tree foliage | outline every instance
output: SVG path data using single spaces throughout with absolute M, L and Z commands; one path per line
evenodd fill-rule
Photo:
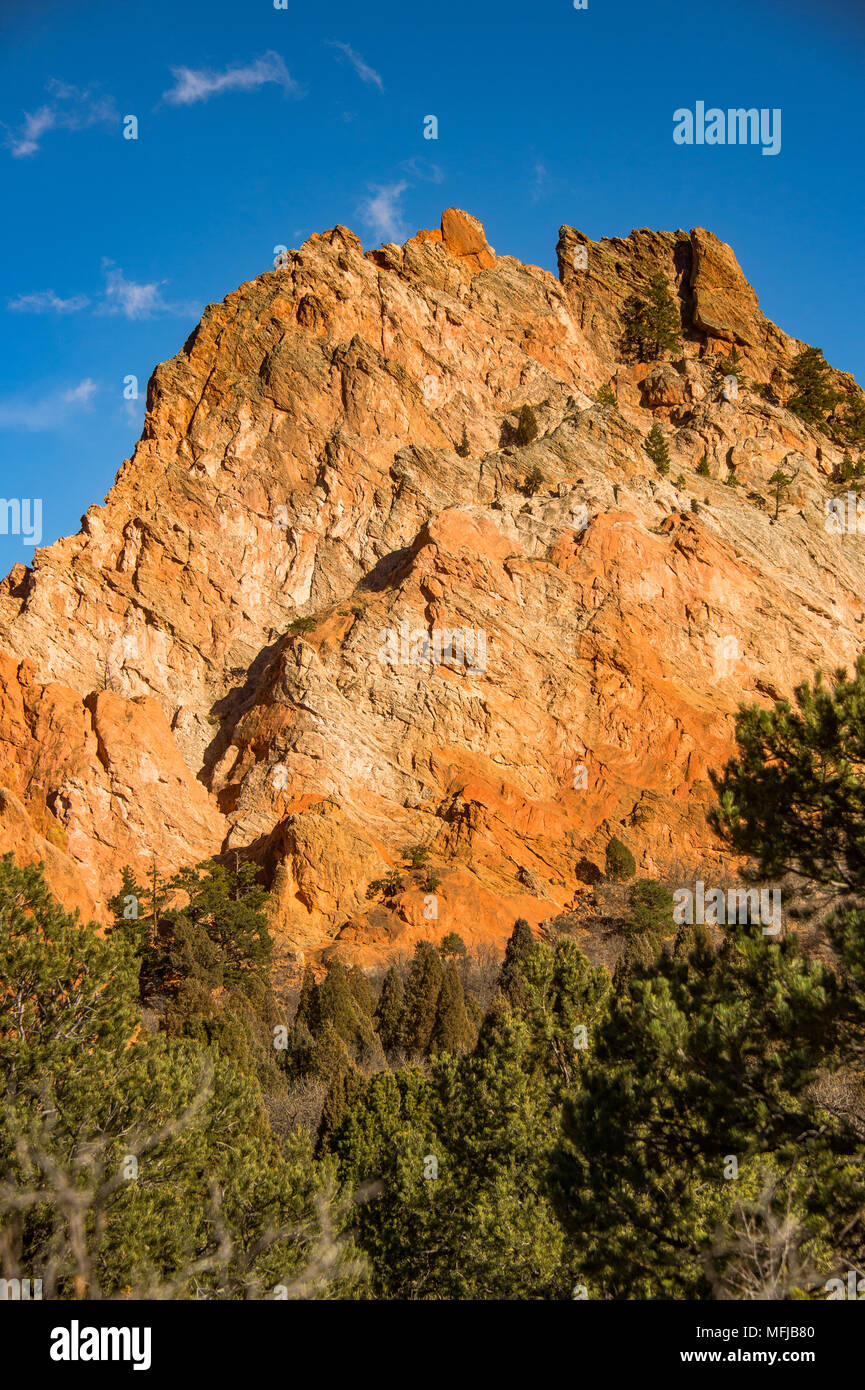
M 676 352 L 680 345 L 681 321 L 678 307 L 670 291 L 668 278 L 659 272 L 651 277 L 644 296 L 633 295 L 626 301 L 623 311 L 623 328 L 622 347 L 625 355 L 645 361 L 657 359 L 666 353 Z

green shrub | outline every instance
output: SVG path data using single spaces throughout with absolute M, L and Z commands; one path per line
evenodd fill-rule
M 594 398 L 595 402 L 603 406 L 618 410 L 618 404 L 616 395 L 609 383 L 604 383 L 597 391 Z
M 673 925 L 673 913 L 674 901 L 671 891 L 658 881 L 650 879 L 639 879 L 630 887 L 628 896 L 629 918 L 626 930 L 629 935 L 644 935 L 652 937 L 664 936 L 671 932 Z
M 716 379 L 720 381 L 730 376 L 734 376 L 739 387 L 743 389 L 747 387 L 748 381 L 741 368 L 741 361 L 737 348 L 734 346 L 729 357 L 720 357 L 716 363 Z
M 529 471 L 524 480 L 522 489 L 526 496 L 534 496 L 539 492 L 545 481 L 544 476 L 540 469 L 536 466 Z
M 367 893 L 368 898 L 380 895 L 386 900 L 390 900 L 400 892 L 403 886 L 402 877 L 396 869 L 389 871 L 385 878 L 371 881 L 368 886 Z
M 646 438 L 645 445 L 646 452 L 655 464 L 658 471 L 662 476 L 668 474 L 670 467 L 670 458 L 669 449 L 665 440 L 659 424 L 655 422 Z
M 516 441 L 519 446 L 526 446 L 538 437 L 538 427 L 535 412 L 530 405 L 524 404 L 521 408 L 519 413 L 516 434 Z
M 420 869 L 425 865 L 429 852 L 427 848 L 419 843 L 414 845 L 406 845 L 402 847 L 401 853 L 409 862 L 411 869 Z
M 632 853 L 617 837 L 612 836 L 606 848 L 606 872 L 608 878 L 621 882 L 633 877 L 636 871 L 636 862 Z
M 465 956 L 467 953 L 467 949 L 463 940 L 456 932 L 451 931 L 446 934 L 439 944 L 438 948 L 441 955 L 446 958 L 450 957 Z

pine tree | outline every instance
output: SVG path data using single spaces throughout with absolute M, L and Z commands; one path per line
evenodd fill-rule
M 789 379 L 795 389 L 793 396 L 787 402 L 788 408 L 797 414 L 808 423 L 816 425 L 825 425 L 829 413 L 839 400 L 839 394 L 830 384 L 830 368 L 823 357 L 822 349 L 807 346 L 795 359 L 789 373 Z
M 774 498 L 775 504 L 774 520 L 778 519 L 781 504 L 791 485 L 796 475 L 787 475 L 782 468 L 777 468 L 769 479 L 770 492 Z
M 317 1008 L 321 1031 L 331 1026 L 346 1046 L 348 1058 L 364 1065 L 371 1064 L 380 1057 L 380 1045 L 375 1035 L 371 1013 L 367 1013 L 357 1002 L 352 991 L 349 974 L 340 960 L 334 956 L 328 963 L 325 976 L 318 985 L 316 991 Z
M 670 292 L 668 279 L 661 273 L 655 273 L 649 282 L 645 300 L 634 294 L 627 300 L 623 310 L 624 330 L 622 345 L 626 355 L 652 361 L 667 352 L 675 352 L 680 344 L 681 321 L 678 308 Z
M 353 1035 L 356 1016 L 356 1008 L 345 967 L 339 958 L 333 957 L 327 962 L 325 975 L 317 986 L 317 1000 L 319 1016 L 322 1028 L 331 1023 L 344 1042 L 349 1042 Z
M 706 1259 L 715 1230 L 731 1218 L 737 1182 L 725 1181 L 725 1154 L 737 1157 L 743 1185 L 766 1164 L 790 1164 L 808 1153 L 808 1135 L 821 1127 L 808 1092 L 832 1042 L 835 987 L 824 965 L 802 961 L 791 938 L 771 944 L 755 928 L 734 926 L 720 952 L 704 942 L 686 959 L 662 956 L 623 975 L 616 1007 L 597 1032 L 581 1088 L 566 1104 L 562 1141 L 554 1170 L 562 1220 L 582 1248 L 584 1276 L 613 1298 L 708 1298 Z M 828 1136 L 811 1143 L 811 1183 L 824 1183 L 836 1165 Z
M 521 1017 L 506 1009 L 488 1015 L 476 1051 L 468 1057 L 440 1051 L 432 1060 L 428 1078 L 415 1068 L 372 1076 L 359 1100 L 349 1107 L 331 1143 L 344 1182 L 354 1187 L 373 1177 L 383 1180 L 383 1196 L 358 1210 L 358 1240 L 371 1261 L 375 1294 L 390 1298 L 567 1298 L 576 1277 L 546 1183 L 547 1154 L 555 1139 L 560 1113 L 535 1062 L 531 1029 Z
M 445 967 L 436 1008 L 436 1015 L 430 1042 L 430 1051 L 458 1053 L 467 1050 L 473 1032 L 466 1012 L 463 987 L 454 962 L 449 962 Z
M 182 869 L 171 879 L 169 887 L 174 896 L 185 895 L 188 899 L 186 906 L 158 911 L 157 948 L 166 983 L 173 989 L 184 976 L 200 974 L 202 979 L 233 987 L 252 981 L 266 982 L 273 948 L 264 909 L 269 896 L 268 890 L 257 881 L 259 870 L 253 862 L 237 863 L 233 869 L 213 861 L 207 861 L 196 866 Z
M 383 1070 L 370 1078 L 363 1091 L 346 1110 L 339 1128 L 328 1136 L 327 1148 L 338 1160 L 340 1182 L 351 1191 L 372 1180 L 382 1186 L 381 1195 L 356 1209 L 356 1238 L 370 1261 L 373 1296 L 389 1298 L 423 1298 L 431 1292 L 440 1298 L 439 1271 L 447 1263 L 448 1251 L 442 1248 L 437 1222 L 437 1209 L 442 1183 L 448 1174 L 444 1148 L 437 1135 L 432 1113 L 432 1082 L 419 1068 L 403 1067 L 396 1071 Z M 432 1153 L 441 1160 L 441 1177 L 429 1181 L 424 1178 L 426 1156 Z
M 524 972 L 535 950 L 535 939 L 528 922 L 524 919 L 520 918 L 515 921 L 511 936 L 507 942 L 503 964 L 500 972 L 498 986 L 502 994 L 512 1007 L 519 1008 L 526 1002 Z
M 146 893 L 137 880 L 133 872 L 128 866 L 124 866 L 121 875 L 121 888 L 107 901 L 112 917 L 112 924 L 108 929 L 108 933 L 126 941 L 139 961 L 139 966 L 151 939 L 152 923 L 146 916 Z
M 310 965 L 306 965 L 303 973 L 300 996 L 294 1019 L 293 1028 L 304 1027 L 313 1037 L 317 1036 L 321 1029 L 321 1020 L 318 1002 L 317 986 L 314 973 Z
M 444 974 L 442 959 L 435 947 L 429 941 L 421 941 L 417 943 L 405 990 L 405 1007 L 403 1037 L 403 1045 L 408 1054 L 426 1054 L 429 1049 L 436 1018 L 438 999 Z
M 453 931 L 447 933 L 440 942 L 438 948 L 441 954 L 445 958 L 450 957 L 465 957 L 467 953 L 465 944 L 459 934 Z
M 468 439 L 466 426 L 463 423 L 461 440 L 456 447 L 456 452 L 460 458 L 468 458 L 470 455 L 470 444 Z
M 741 361 L 738 348 L 734 345 L 729 356 L 720 357 L 716 360 L 715 367 L 716 382 L 731 376 L 736 379 L 738 386 L 743 389 L 747 386 L 748 380 L 742 370 Z
M 860 392 L 847 396 L 837 429 L 838 435 L 843 442 L 860 449 L 865 445 L 865 398 Z
M 326 1150 L 332 1135 L 337 1131 L 348 1109 L 363 1091 L 363 1079 L 349 1062 L 343 1058 L 338 1063 L 332 1075 L 323 1106 L 318 1135 L 318 1152 Z
M 402 977 L 396 967 L 392 966 L 385 975 L 375 1017 L 375 1021 L 380 1040 L 385 1053 L 389 1055 L 402 1046 L 405 1008 L 405 990 Z
M 629 917 L 627 930 L 634 935 L 645 935 L 651 937 L 660 937 L 670 934 L 673 930 L 673 912 L 674 902 L 672 894 L 668 888 L 656 880 L 648 879 L 640 879 L 630 886 L 628 897 L 628 905 Z
M 856 471 L 854 462 L 849 452 L 844 455 L 842 462 L 833 466 L 832 479 L 834 483 L 844 485 L 852 483 L 856 476 Z
M 38 1272 L 48 1298 L 251 1297 L 300 1271 L 316 1228 L 309 1206 L 319 1185 L 308 1143 L 298 1139 L 278 1145 L 270 1130 L 260 1085 L 235 1056 L 142 1029 L 138 1001 L 138 964 L 130 942 L 117 930 L 100 938 L 93 923 L 83 923 L 53 900 L 39 868 L 17 869 L 9 856 L 0 863 L 0 1060 L 4 1091 L 0 1120 L 0 1247 L 4 1252 L 4 1274 Z
M 831 688 L 819 676 L 796 689 L 796 708 L 780 700 L 773 710 L 746 706 L 737 719 L 738 755 L 715 780 L 720 802 L 712 821 L 731 849 L 754 860 L 746 879 L 766 883 L 792 875 L 836 895 L 837 909 L 827 928 L 841 966 L 836 975 L 816 958 L 804 959 L 793 935 L 768 939 L 758 925 L 728 923 L 724 944 L 715 948 L 705 932 L 693 933 L 690 945 L 625 973 L 615 1007 L 601 1027 L 581 1090 L 566 1107 L 563 1140 L 556 1163 L 561 1216 L 577 1240 L 590 1229 L 584 1268 L 611 1297 L 707 1298 L 718 1227 L 736 1231 L 738 1193 L 758 1195 L 766 1174 L 787 1180 L 786 1249 L 798 1228 L 797 1262 L 782 1273 L 783 1297 L 800 1298 L 822 1286 L 827 1266 L 857 1267 L 865 1250 L 857 1219 L 865 1200 L 860 1154 L 861 1133 L 847 1103 L 825 1106 L 814 1079 L 837 1071 L 855 1090 L 865 1051 L 865 914 L 854 904 L 865 889 L 865 657 L 851 677 L 837 672 Z M 739 1163 L 737 1183 L 724 1181 L 730 1155 Z M 778 1272 L 763 1268 L 757 1278 L 772 1286 Z
M 331 1021 L 327 1020 L 323 1024 L 317 1037 L 314 1041 L 310 1061 L 312 1072 L 329 1087 L 340 1071 L 348 1072 L 351 1068 L 351 1061 L 345 1042 L 336 1029 Z
M 646 452 L 655 464 L 658 471 L 662 476 L 668 474 L 670 470 L 670 456 L 669 449 L 659 424 L 655 422 L 646 438 L 645 445 Z
M 348 972 L 348 982 L 351 993 L 356 1003 L 363 1013 L 370 1018 L 374 1017 L 376 1010 L 376 1001 L 374 992 L 363 970 L 355 963 Z
M 782 699 L 771 711 L 753 705 L 743 708 L 736 721 L 737 756 L 729 761 L 721 775 L 712 778 L 720 802 L 712 817 L 712 826 L 738 852 L 754 855 L 762 881 L 779 879 L 789 872 L 837 890 L 865 891 L 865 656 L 859 656 L 852 676 L 839 671 L 828 686 L 819 671 L 813 683 L 804 682 L 795 689 L 795 707 Z

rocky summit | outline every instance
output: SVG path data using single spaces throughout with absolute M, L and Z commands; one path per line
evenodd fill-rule
M 732 250 L 704 228 L 591 241 L 569 225 L 558 233 L 558 276 L 493 250 L 478 219 L 451 207 L 436 228 L 368 253 L 344 225 L 318 235 L 208 309 L 181 351 L 152 374 L 142 435 L 102 506 L 89 507 L 78 534 L 36 551 L 32 566 L 16 565 L 0 587 L 0 846 L 23 863 L 45 860 L 47 881 L 66 905 L 105 922 L 125 864 L 143 876 L 222 854 L 257 860 L 268 875 L 278 970 L 336 952 L 365 966 L 457 929 L 468 946 L 503 945 L 518 916 L 534 924 L 579 909 L 612 835 L 625 842 L 644 876 L 723 867 L 705 814 L 714 797 L 709 775 L 731 754 L 737 704 L 785 697 L 818 667 L 850 666 L 862 644 L 865 578 L 859 534 L 827 526 L 827 501 L 842 495 L 844 448 L 789 409 L 791 364 L 804 345 L 765 318 Z M 682 318 L 678 348 L 641 362 L 621 346 L 626 305 L 663 273 Z M 839 413 L 862 397 L 852 377 L 831 370 Z M 670 453 L 663 472 L 644 446 L 656 423 Z

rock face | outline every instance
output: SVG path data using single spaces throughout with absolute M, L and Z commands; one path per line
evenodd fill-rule
M 841 453 L 784 407 L 786 372 L 799 345 L 764 318 L 731 250 L 707 232 L 649 232 L 593 243 L 568 226 L 558 236 L 559 277 L 493 252 L 477 219 L 449 208 L 437 230 L 367 253 L 344 226 L 312 237 L 285 262 L 211 306 L 181 352 L 152 375 L 142 438 L 102 506 L 90 507 L 79 534 L 37 551 L 31 568 L 16 566 L 0 587 L 0 819 L 5 845 L 22 858 L 45 857 L 63 900 L 103 917 L 126 862 L 142 872 L 155 854 L 161 872 L 222 852 L 256 857 L 273 883 L 273 927 L 283 965 L 335 949 L 365 964 L 454 929 L 470 944 L 504 941 L 518 915 L 536 924 L 574 905 L 613 833 L 630 845 L 642 875 L 712 869 L 719 852 L 705 824 L 711 773 L 729 754 L 737 703 L 787 694 L 818 665 L 850 664 L 861 644 L 865 571 L 858 536 L 827 534 L 824 506 Z M 663 270 L 682 309 L 683 346 L 671 362 L 626 363 L 620 350 L 622 305 Z M 751 384 L 773 381 L 774 399 L 750 388 L 723 400 L 716 356 L 736 346 Z M 657 419 L 671 448 L 672 472 L 662 479 L 642 446 Z M 797 478 L 776 523 L 767 481 L 779 464 Z M 537 437 L 520 445 L 516 417 L 531 404 Z M 614 385 L 619 411 L 592 401 L 604 384 Z M 843 393 L 859 392 L 851 377 L 834 374 Z
M 759 310 L 757 296 L 747 281 L 731 248 L 702 228 L 696 228 L 691 234 L 693 257 L 691 280 L 694 325 L 711 336 L 752 348 L 760 341 L 765 344 L 771 326 Z

